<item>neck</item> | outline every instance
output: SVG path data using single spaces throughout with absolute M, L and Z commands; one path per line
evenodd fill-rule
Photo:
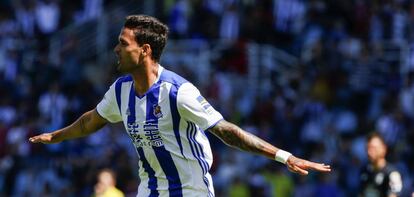
M 158 76 L 158 71 L 159 67 L 157 62 L 150 61 L 152 62 L 148 63 L 131 73 L 134 81 L 134 88 L 135 90 L 138 95 L 144 95 L 148 90 L 155 82 Z
M 386 161 L 384 157 L 383 159 L 379 159 L 379 160 L 373 163 L 374 168 L 377 170 L 383 169 L 385 167 L 386 163 Z

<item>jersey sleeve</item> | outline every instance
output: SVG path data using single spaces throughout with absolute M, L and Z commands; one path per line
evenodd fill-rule
M 116 100 L 115 89 L 115 83 L 111 85 L 109 89 L 105 94 L 103 98 L 98 104 L 96 108 L 99 115 L 100 115 L 107 120 L 112 123 L 114 123 L 122 121 L 122 117 L 119 110 Z
M 201 129 L 206 130 L 212 127 L 216 124 L 224 117 L 210 105 L 205 98 L 201 95 L 199 91 L 195 86 L 190 83 L 183 83 L 179 89 L 177 95 L 177 107 L 180 114 L 183 118 L 194 123 L 198 125 Z

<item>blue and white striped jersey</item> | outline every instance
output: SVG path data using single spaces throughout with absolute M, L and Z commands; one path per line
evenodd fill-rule
M 112 123 L 123 121 L 125 128 L 135 147 L 139 158 L 139 174 L 141 181 L 138 190 L 138 197 L 151 196 L 214 196 L 214 192 L 212 180 L 209 170 L 213 160 L 210 145 L 204 131 L 213 126 L 223 118 L 201 95 L 198 89 L 193 85 L 178 75 L 160 66 L 159 65 L 158 78 L 145 95 L 140 96 L 135 93 L 133 80 L 131 76 L 125 76 L 118 79 L 111 86 L 102 100 L 97 106 L 97 110 L 100 115 Z

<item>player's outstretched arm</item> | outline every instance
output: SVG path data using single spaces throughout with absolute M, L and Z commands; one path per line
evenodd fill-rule
M 85 113 L 73 123 L 65 128 L 54 131 L 49 133 L 45 133 L 35 136 L 29 138 L 29 141 L 33 143 L 42 143 L 46 144 L 57 143 L 65 140 L 82 137 L 86 136 L 96 131 L 104 126 L 108 121 L 102 117 L 97 113 L 96 109 L 91 110 Z
M 324 172 L 330 172 L 330 166 L 328 165 L 313 162 L 298 158 L 285 151 L 281 150 L 252 134 L 243 130 L 237 126 L 229 122 L 222 120 L 209 130 L 218 137 L 225 143 L 230 146 L 246 151 L 262 155 L 274 160 L 275 159 L 283 163 L 285 163 L 290 171 L 303 175 L 307 175 L 309 170 L 314 170 Z

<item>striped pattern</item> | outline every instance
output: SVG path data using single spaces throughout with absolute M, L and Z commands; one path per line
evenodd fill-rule
M 157 180 L 155 176 L 155 172 L 153 168 L 150 165 L 146 158 L 142 147 L 136 147 L 141 162 L 144 169 L 148 175 L 149 179 L 148 184 L 148 188 L 150 189 L 151 193 L 150 192 L 150 197 L 154 197 L 159 196 L 159 194 L 157 190 Z M 130 111 L 130 112 L 127 119 L 128 124 L 134 124 L 136 121 L 136 112 L 135 114 L 136 100 L 133 85 L 131 85 L 129 96 L 128 107 Z
M 191 122 L 187 122 L 188 126 L 187 127 L 187 136 L 193 155 L 197 160 L 200 165 L 202 172 L 203 180 L 207 187 L 208 192 L 209 191 L 209 195 L 207 196 L 213 196 L 212 192 L 209 189 L 210 185 L 210 184 L 206 176 L 210 168 L 207 161 L 205 160 L 205 156 L 203 152 L 203 148 L 201 144 L 197 142 L 196 138 L 196 134 L 197 128 L 195 124 Z
M 172 85 L 169 92 L 170 107 L 172 118 L 174 135 L 175 135 L 177 142 L 178 146 L 179 144 L 180 151 L 183 157 L 185 158 L 185 156 L 183 152 L 183 148 L 180 135 L 179 132 L 179 126 L 181 118 L 178 111 L 177 106 L 177 97 L 178 89 L 176 85 Z
M 160 146 L 153 146 L 154 151 L 157 158 L 167 178 L 168 182 L 168 189 L 171 196 L 178 197 L 182 197 L 182 191 L 180 178 L 170 153 L 165 149 L 164 145 Z M 158 105 L 158 100 L 160 87 L 158 82 L 152 90 L 152 91 L 147 94 L 147 102 L 146 109 L 147 107 L 146 119 L 146 123 L 149 124 L 158 125 L 158 119 L 154 113 L 154 107 Z

